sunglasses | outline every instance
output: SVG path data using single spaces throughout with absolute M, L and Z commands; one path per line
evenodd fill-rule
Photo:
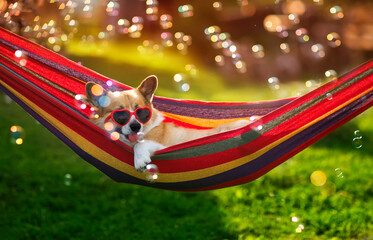
M 123 126 L 127 124 L 131 118 L 133 114 L 137 120 L 143 124 L 147 123 L 150 119 L 152 114 L 150 108 L 146 107 L 143 108 L 137 108 L 134 112 L 128 111 L 130 110 L 124 109 L 115 110 L 106 118 L 105 122 L 106 122 L 111 119 L 114 122 L 119 126 Z

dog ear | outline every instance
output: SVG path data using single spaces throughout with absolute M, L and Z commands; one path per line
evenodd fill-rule
M 155 75 L 151 75 L 142 81 L 138 88 L 137 88 L 142 95 L 144 96 L 147 101 L 151 102 L 153 98 L 155 90 L 157 89 L 158 84 L 158 80 L 156 76 Z
M 101 86 L 97 84 L 92 82 L 88 82 L 85 86 L 85 91 L 88 102 L 93 106 L 100 107 L 99 101 L 100 97 L 101 97 L 107 94 L 107 91 Z

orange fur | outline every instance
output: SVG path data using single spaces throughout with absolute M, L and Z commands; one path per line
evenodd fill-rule
M 157 86 L 156 78 L 149 77 L 142 82 L 139 87 L 134 89 L 115 93 L 109 91 L 105 94 L 110 98 L 111 102 L 110 105 L 104 108 L 99 107 L 99 112 L 100 118 L 91 120 L 98 126 L 103 127 L 104 125 L 104 121 L 111 112 L 117 109 L 126 109 L 133 110 L 139 107 L 149 107 L 152 111 L 152 116 L 149 122 L 143 125 L 146 132 L 145 139 L 148 140 L 154 141 L 161 144 L 166 147 L 189 141 L 225 131 L 241 127 L 249 123 L 249 120 L 240 120 L 235 122 L 222 125 L 212 129 L 200 130 L 181 127 L 169 122 L 161 122 L 155 126 L 148 130 L 147 126 L 153 126 L 158 119 L 164 117 L 159 111 L 154 108 L 151 102 L 154 92 Z M 87 97 L 91 104 L 93 104 L 92 99 L 87 89 Z M 152 80 L 148 79 L 152 78 Z

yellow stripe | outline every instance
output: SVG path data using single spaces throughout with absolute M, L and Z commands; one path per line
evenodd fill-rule
M 364 95 L 369 92 L 373 90 L 373 87 L 360 94 L 354 98 L 335 108 L 331 111 L 319 117 L 313 121 L 307 124 L 293 132 L 259 150 L 254 153 L 232 161 L 212 167 L 204 169 L 197 170 L 186 172 L 167 174 L 162 174 L 162 182 L 176 182 L 189 181 L 207 177 L 215 175 L 236 168 L 253 160 L 259 157 L 278 145 L 311 126 L 316 123 L 327 117 L 340 109 Z
M 202 127 L 213 128 L 218 126 L 224 124 L 230 123 L 238 120 L 245 119 L 250 120 L 250 118 L 250 117 L 243 118 L 223 119 L 208 119 L 191 117 L 178 115 L 165 112 L 162 112 L 163 115 L 169 118 L 186 123 L 193 125 Z M 255 120 L 261 117 L 257 117 L 251 120 Z
M 171 183 L 176 182 L 180 182 L 194 180 L 211 176 L 236 168 L 253 160 L 290 138 L 340 109 L 369 92 L 373 90 L 372 87 L 354 98 L 346 102 L 346 103 L 335 108 L 331 111 L 323 115 L 293 132 L 259 150 L 252 154 L 223 164 L 204 169 L 178 173 L 160 173 L 159 178 L 157 182 Z M 61 132 L 84 151 L 108 165 L 131 176 L 141 179 L 145 179 L 145 175 L 136 171 L 133 167 L 123 162 L 97 147 L 86 139 L 66 126 L 50 115 L 16 91 L 2 81 L 0 80 L 1 84 L 3 85 L 18 98 L 41 116 Z M 185 161 L 189 161 L 186 158 Z
M 144 174 L 140 173 L 132 166 L 119 160 L 111 155 L 105 151 L 99 148 L 83 137 L 79 134 L 75 132 L 71 129 L 46 112 L 33 103 L 1 80 L 0 79 L 0 83 L 6 87 L 13 94 L 24 103 L 52 125 L 59 131 L 68 138 L 75 144 L 90 155 L 110 166 L 136 178 L 145 179 Z

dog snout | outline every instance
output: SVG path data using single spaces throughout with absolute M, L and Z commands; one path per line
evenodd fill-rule
M 136 122 L 132 122 L 134 123 L 130 123 L 130 129 L 134 132 L 139 132 L 141 128 L 141 127 L 140 123 Z

